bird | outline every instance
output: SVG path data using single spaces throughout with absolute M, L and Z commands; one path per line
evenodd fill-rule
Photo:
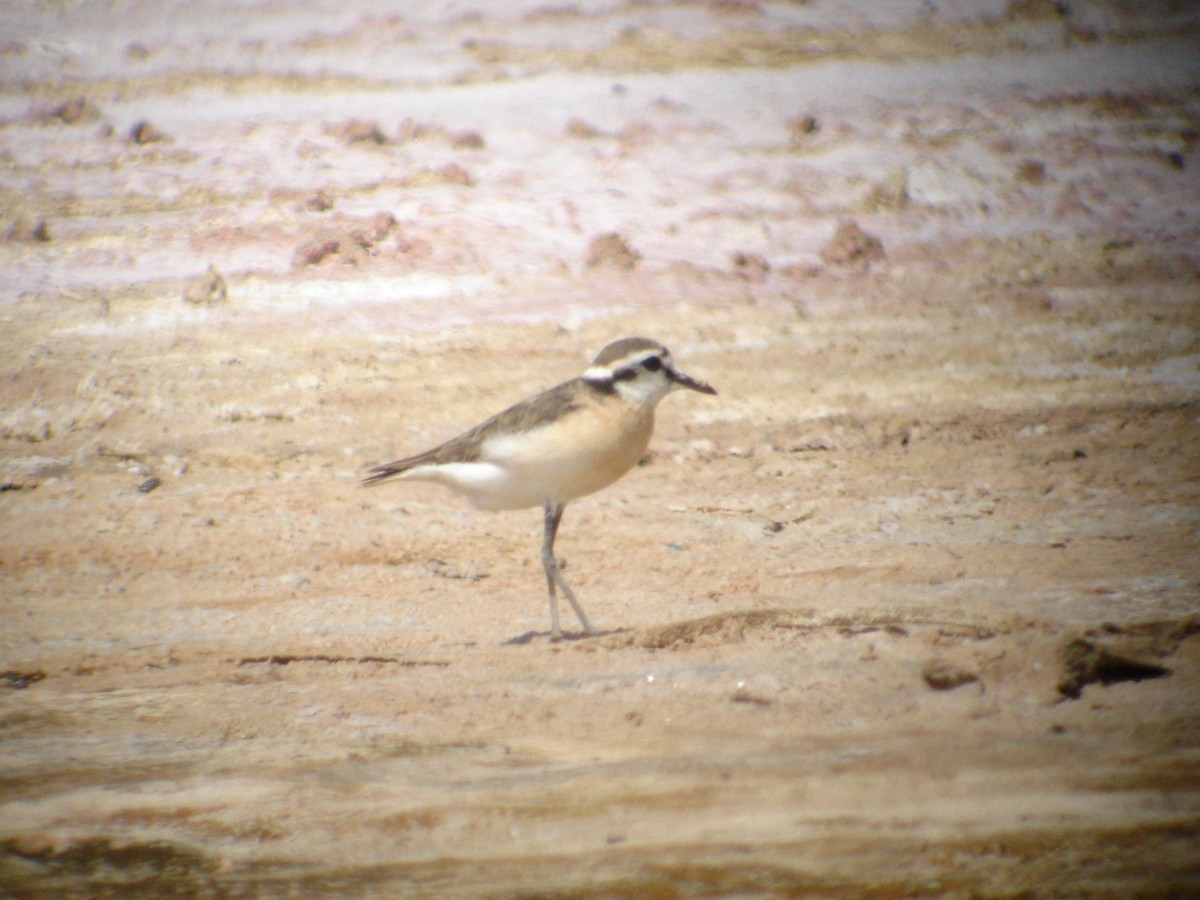
M 544 519 L 541 558 L 547 585 L 552 643 L 562 640 L 556 592 L 561 590 L 587 636 L 597 634 L 564 577 L 553 549 L 566 504 L 611 485 L 629 471 L 645 454 L 653 431 L 656 407 L 667 394 L 680 388 L 715 396 L 715 388 L 678 370 L 666 346 L 645 337 L 628 337 L 613 341 L 600 350 L 583 374 L 513 405 L 454 438 L 421 453 L 370 468 L 361 482 L 368 486 L 394 479 L 437 482 L 465 496 L 474 507 L 485 510 L 513 510 L 542 506 Z

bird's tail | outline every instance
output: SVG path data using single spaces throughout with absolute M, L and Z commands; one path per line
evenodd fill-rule
M 421 464 L 429 461 L 434 451 L 430 451 L 418 455 L 376 466 L 368 470 L 366 476 L 362 480 L 361 485 L 370 486 L 400 475 Z

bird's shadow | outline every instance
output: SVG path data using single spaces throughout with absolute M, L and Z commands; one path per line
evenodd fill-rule
M 563 632 L 559 642 L 574 642 L 604 637 L 625 632 L 629 630 L 625 628 L 596 631 L 591 633 L 581 632 Z M 513 646 L 530 644 L 536 639 L 541 637 L 550 638 L 550 631 L 529 631 L 502 642 L 502 646 Z

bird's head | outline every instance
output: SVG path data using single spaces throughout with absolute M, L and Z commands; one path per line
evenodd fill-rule
M 634 337 L 621 339 L 611 343 L 601 350 L 583 376 L 585 380 L 604 390 L 614 390 L 626 399 L 642 405 L 653 406 L 672 390 L 683 388 L 713 395 L 717 393 L 713 387 L 682 372 L 675 365 L 668 349 L 654 340 Z

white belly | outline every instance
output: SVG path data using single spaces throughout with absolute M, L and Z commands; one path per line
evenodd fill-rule
M 542 505 L 548 497 L 540 482 L 521 477 L 511 470 L 496 464 L 484 462 L 464 463 L 460 462 L 416 467 L 400 476 L 405 479 L 433 481 L 444 485 L 463 495 L 477 508 L 489 510 L 510 510 Z
M 611 484 L 632 468 L 645 452 L 652 428 L 652 417 L 632 428 L 613 428 L 613 422 L 598 421 L 590 433 L 578 428 L 567 431 L 554 424 L 531 433 L 499 435 L 485 443 L 481 461 L 418 466 L 401 477 L 439 482 L 463 494 L 478 508 L 492 510 L 521 509 L 550 503 L 563 503 L 599 490 Z

